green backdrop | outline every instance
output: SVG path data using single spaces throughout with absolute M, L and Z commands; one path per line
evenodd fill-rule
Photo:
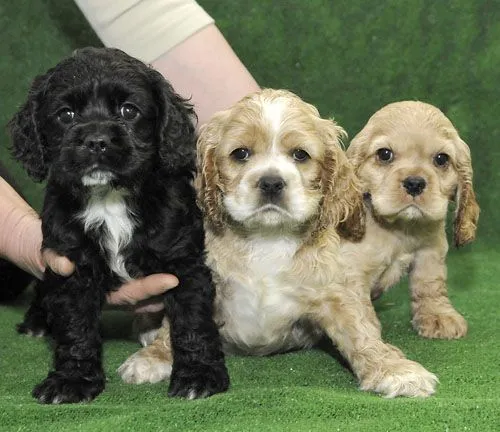
M 376 302 L 385 338 L 440 377 L 437 395 L 425 400 L 387 399 L 358 391 L 356 380 L 335 358 L 319 349 L 265 358 L 230 357 L 228 363 L 233 385 L 228 393 L 197 401 L 172 400 L 166 397 L 166 384 L 133 386 L 123 384 L 114 370 L 138 345 L 128 337 L 130 320 L 124 313 L 106 312 L 104 319 L 106 339 L 104 359 L 109 381 L 105 392 L 91 404 L 40 406 L 30 397 L 31 388 L 45 376 L 50 363 L 50 350 L 43 341 L 19 336 L 13 331 L 27 305 L 29 293 L 14 306 L 0 306 L 0 431 L 54 430 L 263 431 L 490 431 L 499 430 L 499 382 L 498 289 L 495 275 L 500 270 L 496 208 L 499 195 L 500 131 L 500 2 L 496 0 L 337 0 L 292 0 L 288 1 L 242 0 L 200 0 L 261 86 L 290 89 L 318 107 L 324 116 L 333 116 L 353 137 L 376 109 L 392 101 L 415 98 L 435 104 L 448 115 L 472 150 L 476 191 L 482 210 L 477 243 L 449 254 L 450 298 L 469 321 L 470 330 L 467 338 L 457 341 L 434 341 L 418 338 L 411 329 L 406 281 Z M 0 124 L 4 125 L 24 99 L 33 76 L 45 71 L 77 47 L 100 44 L 72 0 L 0 0 Z M 32 183 L 9 157 L 7 135 L 2 127 L 0 134 L 0 159 L 11 168 L 31 204 L 39 208 L 44 187 Z

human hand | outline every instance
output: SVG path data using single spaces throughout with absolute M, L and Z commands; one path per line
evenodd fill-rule
M 132 307 L 137 313 L 150 312 L 155 312 L 164 309 L 163 302 L 159 296 L 168 290 L 177 286 L 179 282 L 177 278 L 170 274 L 153 274 L 124 283 L 118 290 L 108 293 L 106 299 L 108 304 L 112 306 L 123 307 Z M 42 255 L 45 263 L 55 272 L 63 276 L 68 276 L 75 270 L 75 265 L 65 257 L 58 255 L 53 251 L 49 249 L 44 251 Z
M 106 297 L 107 302 L 110 306 L 119 307 L 132 307 L 137 313 L 156 312 L 165 308 L 162 299 L 158 297 L 168 290 L 177 286 L 179 282 L 177 278 L 170 274 L 153 274 L 124 283 L 118 290 L 108 293 Z M 63 276 L 69 276 L 75 270 L 75 264 L 65 257 L 58 255 L 53 251 L 49 249 L 43 252 L 43 261 L 55 272 Z
M 154 274 L 130 281 L 121 286 L 118 290 L 107 294 L 107 301 L 110 305 L 117 306 L 132 306 L 137 313 L 152 312 L 160 311 L 164 308 L 164 304 L 159 296 L 168 290 L 177 286 L 179 282 L 175 276 L 170 274 Z
M 118 290 L 108 293 L 106 299 L 108 304 L 112 306 L 132 307 L 137 313 L 150 312 L 154 312 L 164 309 L 163 301 L 157 297 L 168 290 L 177 286 L 179 282 L 175 276 L 170 274 L 153 274 L 124 283 Z M 47 249 L 42 254 L 43 260 L 54 272 L 63 276 L 68 276 L 75 270 L 75 265 L 65 257 L 56 254 L 53 250 Z

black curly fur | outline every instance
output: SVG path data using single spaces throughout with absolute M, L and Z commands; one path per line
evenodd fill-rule
M 174 359 L 169 396 L 201 397 L 227 390 L 229 381 L 217 329 L 212 317 L 214 290 L 210 272 L 204 263 L 202 220 L 192 184 L 194 165 L 195 137 L 192 107 L 176 93 L 160 74 L 118 50 L 87 48 L 80 50 L 34 81 L 27 101 L 10 122 L 14 156 L 22 162 L 30 175 L 36 180 L 48 179 L 42 216 L 43 246 L 68 257 L 76 263 L 76 271 L 69 277 L 62 277 L 48 270 L 43 281 L 38 284 L 36 297 L 19 329 L 22 333 L 48 331 L 55 342 L 54 370 L 34 389 L 33 394 L 41 403 L 68 403 L 91 400 L 104 389 L 105 379 L 102 364 L 102 343 L 99 326 L 100 312 L 107 292 L 116 288 L 123 282 L 109 267 L 107 254 L 100 245 L 103 234 L 102 227 L 85 230 L 80 215 L 85 208 L 94 188 L 82 185 L 82 178 L 92 164 L 98 163 L 115 175 L 105 187 L 128 192 L 125 198 L 127 207 L 134 215 L 136 224 L 132 239 L 122 251 L 127 273 L 133 277 L 157 273 L 174 273 L 180 281 L 179 286 L 165 294 L 166 311 L 170 319 Z M 84 145 L 85 136 L 100 127 L 112 138 L 106 152 L 94 157 Z M 137 119 L 127 121 L 119 117 L 120 107 L 126 101 L 138 106 L 140 113 Z M 74 121 L 69 125 L 58 120 L 58 112 L 65 107 L 75 111 Z
M 21 294 L 34 278 L 29 274 L 25 272 L 8 261 L 0 259 L 0 303 L 9 303 L 13 301 Z

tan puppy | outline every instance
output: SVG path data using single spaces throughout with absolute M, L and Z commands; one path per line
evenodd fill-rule
M 433 393 L 437 379 L 420 365 L 405 358 L 399 350 L 381 341 L 380 327 L 371 302 L 369 280 L 366 273 L 379 275 L 380 270 L 361 254 L 366 250 L 359 241 L 364 231 L 364 215 L 361 190 L 339 142 L 345 132 L 332 121 L 320 119 L 316 109 L 289 92 L 268 89 L 246 97 L 229 110 L 217 114 L 202 130 L 198 145 L 199 167 L 198 185 L 199 201 L 205 215 L 207 261 L 213 272 L 217 288 L 215 311 L 226 352 L 261 355 L 312 346 L 323 335 L 328 336 L 348 360 L 363 389 L 379 392 L 387 396 L 426 396 Z M 160 337 L 127 360 L 119 371 L 125 381 L 135 383 L 167 378 L 171 363 L 168 336 L 168 326 L 164 326 Z
M 387 105 L 372 116 L 364 128 L 352 141 L 347 154 L 362 182 L 368 211 L 367 220 L 367 234 L 362 244 L 350 248 L 358 255 L 355 259 L 361 269 L 375 269 L 359 275 L 372 290 L 373 299 L 399 280 L 402 275 L 408 273 L 411 293 L 413 325 L 420 335 L 425 337 L 450 339 L 464 336 L 467 331 L 467 323 L 448 301 L 446 280 L 447 272 L 445 262 L 448 246 L 445 231 L 445 224 L 449 201 L 456 201 L 455 240 L 457 247 L 474 240 L 479 211 L 472 185 L 472 167 L 469 147 L 461 139 L 449 119 L 437 107 L 421 102 L 407 101 Z

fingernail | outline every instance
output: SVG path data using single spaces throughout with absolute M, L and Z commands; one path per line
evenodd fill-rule
M 69 262 L 64 258 L 57 258 L 56 261 L 57 272 L 62 275 L 65 276 L 69 276 L 73 271 L 73 266 L 67 263 Z
M 168 281 L 165 286 L 165 289 L 170 289 L 175 287 L 178 286 L 179 282 L 177 278 L 169 278 Z

